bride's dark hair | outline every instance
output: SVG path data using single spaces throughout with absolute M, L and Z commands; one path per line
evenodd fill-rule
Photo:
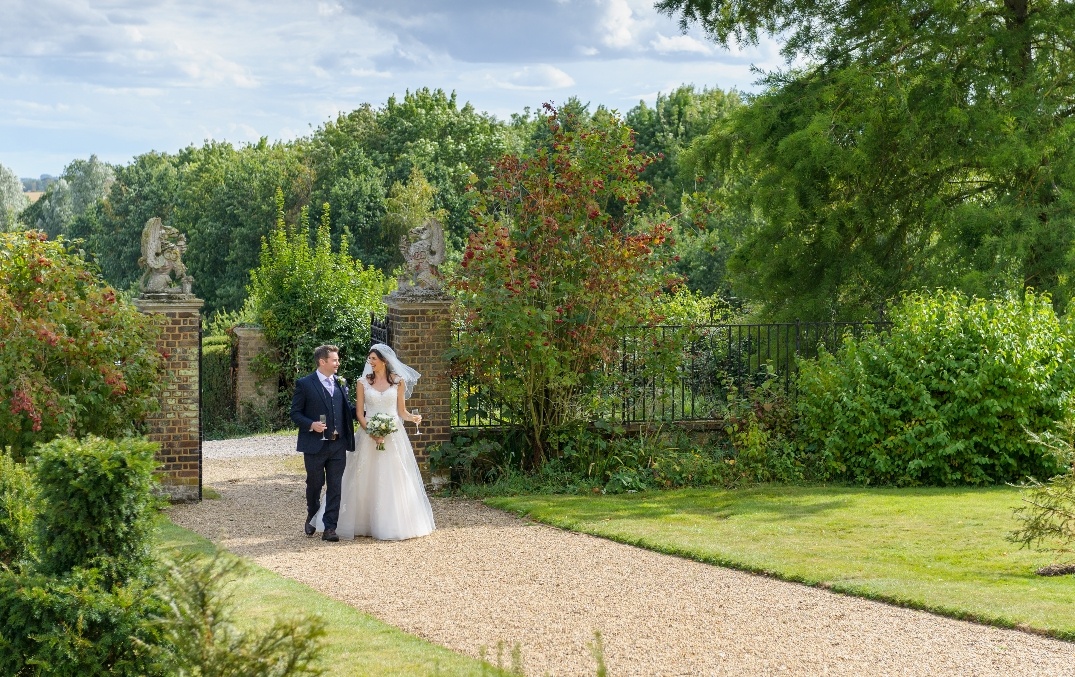
M 372 349 L 368 352 L 377 356 L 385 366 L 386 373 L 386 377 L 390 385 L 395 385 L 399 380 L 398 375 L 393 371 L 390 363 L 386 360 L 381 352 L 376 349 Z M 366 377 L 371 386 L 375 381 L 375 373 L 371 371 Z

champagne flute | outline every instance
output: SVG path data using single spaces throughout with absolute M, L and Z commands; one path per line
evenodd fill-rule
M 319 417 L 321 425 L 327 425 L 327 416 L 323 414 Z M 321 438 L 320 439 L 327 442 L 328 437 L 325 437 L 325 429 L 322 430 Z
M 417 421 L 415 421 L 416 429 L 415 435 L 417 436 L 420 435 L 419 424 Z M 416 410 L 412 410 L 412 415 L 417 416 L 419 416 L 419 412 Z

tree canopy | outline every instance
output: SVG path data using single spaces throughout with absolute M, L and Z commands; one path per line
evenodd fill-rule
M 752 210 L 760 218 L 730 262 L 735 285 L 745 294 L 763 300 L 772 315 L 811 317 L 872 314 L 898 292 L 925 286 L 947 286 L 978 294 L 1033 287 L 1050 292 L 1061 308 L 1072 296 L 1073 214 L 1075 111 L 1075 4 L 1053 0 L 949 2 L 850 2 L 663 0 L 656 5 L 686 25 L 698 23 L 720 44 L 755 43 L 763 33 L 784 38 L 783 54 L 797 65 L 765 76 L 761 93 L 695 145 L 702 166 L 724 176 L 741 176 L 734 194 L 739 208 Z

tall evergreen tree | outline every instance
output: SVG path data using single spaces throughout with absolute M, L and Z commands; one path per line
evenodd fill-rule
M 800 65 L 764 77 L 764 89 L 725 124 L 716 126 L 696 150 L 704 165 L 722 174 L 744 177 L 735 195 L 761 218 L 730 264 L 738 287 L 764 302 L 773 315 L 812 317 L 870 315 L 895 293 L 921 286 L 953 286 L 979 294 L 1029 287 L 1049 291 L 1062 307 L 1075 291 L 1071 268 L 1075 249 L 1075 105 L 1075 3 L 1059 0 L 971 0 L 957 3 L 928 0 L 826 2 L 763 0 L 661 0 L 656 7 L 680 18 L 684 26 L 697 22 L 721 45 L 756 43 L 762 34 L 783 37 L 785 56 Z

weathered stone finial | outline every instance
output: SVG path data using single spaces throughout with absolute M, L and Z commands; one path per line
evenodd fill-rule
M 145 269 L 142 280 L 142 296 L 155 296 L 162 295 L 187 297 L 192 295 L 192 279 L 181 259 L 187 247 L 185 236 L 172 227 L 163 225 L 160 217 L 153 217 L 146 222 L 141 239 L 141 248 L 142 254 L 139 260 L 139 266 Z

